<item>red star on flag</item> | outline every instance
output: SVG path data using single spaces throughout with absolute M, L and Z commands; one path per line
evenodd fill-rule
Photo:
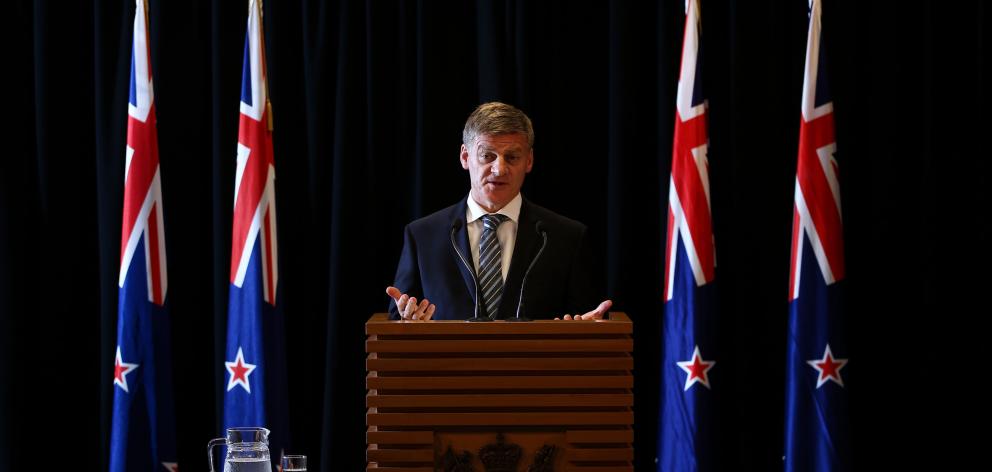
M 257 365 L 245 363 L 242 348 L 239 346 L 235 361 L 231 362 L 225 362 L 225 366 L 231 375 L 226 391 L 232 390 L 236 385 L 240 385 L 246 392 L 251 393 L 248 377 L 255 369 Z
M 829 344 L 827 343 L 824 354 L 822 359 L 816 359 L 807 361 L 808 364 L 818 371 L 818 375 L 816 388 L 818 389 L 830 379 L 842 387 L 844 386 L 840 371 L 847 363 L 849 359 L 838 359 L 834 358 Z
M 677 365 L 688 374 L 684 388 L 685 392 L 694 384 L 698 382 L 708 388 L 710 388 L 707 372 L 715 366 L 716 361 L 703 361 L 698 345 L 696 344 L 691 360 L 687 361 L 676 362 Z
M 165 468 L 171 472 L 178 472 L 178 467 L 177 463 L 173 462 L 163 462 L 162 464 Z
M 139 364 L 126 363 L 122 359 L 120 346 L 118 344 L 116 352 L 114 374 L 114 384 L 122 388 L 125 392 L 129 392 L 126 375 L 139 367 Z

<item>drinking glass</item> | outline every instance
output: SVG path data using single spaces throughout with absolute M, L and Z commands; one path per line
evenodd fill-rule
M 282 458 L 282 468 L 283 472 L 306 472 L 307 468 L 307 460 L 305 455 L 284 455 Z

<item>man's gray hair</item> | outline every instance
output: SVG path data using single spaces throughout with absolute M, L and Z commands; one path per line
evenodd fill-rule
M 470 115 L 467 120 L 463 132 L 463 144 L 471 146 L 478 136 L 483 134 L 498 135 L 520 133 L 526 135 L 530 147 L 533 147 L 535 138 L 532 124 L 530 119 L 525 113 L 513 106 L 499 102 L 489 102 L 478 106 Z

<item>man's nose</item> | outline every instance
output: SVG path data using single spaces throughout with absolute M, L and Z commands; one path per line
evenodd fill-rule
M 499 176 L 505 168 L 505 163 L 502 156 L 498 156 L 492 163 L 490 169 L 491 173 L 495 176 Z

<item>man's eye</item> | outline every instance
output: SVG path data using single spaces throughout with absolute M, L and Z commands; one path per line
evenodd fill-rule
M 490 152 L 485 152 L 481 154 L 483 160 L 487 162 L 495 160 L 497 157 L 496 153 Z

